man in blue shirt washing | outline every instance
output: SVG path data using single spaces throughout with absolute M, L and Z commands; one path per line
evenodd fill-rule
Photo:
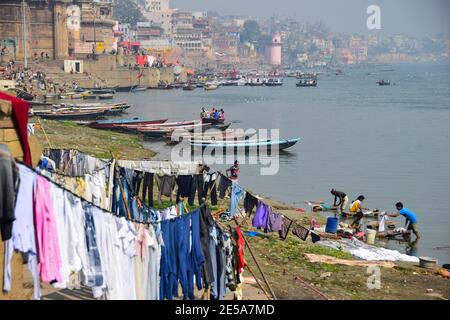
M 416 240 L 420 239 L 420 237 L 418 229 L 418 220 L 416 216 L 412 211 L 407 208 L 405 208 L 401 202 L 399 202 L 395 204 L 398 211 L 399 212 L 392 214 L 387 214 L 387 216 L 392 217 L 397 217 L 400 215 L 404 216 L 406 220 L 405 224 L 405 228 L 410 232 L 412 231 L 415 235 L 416 236 Z

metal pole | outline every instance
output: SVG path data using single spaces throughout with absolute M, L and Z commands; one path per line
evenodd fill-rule
M 26 68 L 28 67 L 27 58 L 27 41 L 26 26 L 25 7 L 25 0 L 22 0 L 22 6 L 23 24 L 23 32 L 24 50 L 24 67 Z
M 93 1 L 93 16 L 94 32 L 94 43 L 93 58 L 95 61 L 96 57 L 96 19 L 95 21 L 96 17 L 95 3 Z

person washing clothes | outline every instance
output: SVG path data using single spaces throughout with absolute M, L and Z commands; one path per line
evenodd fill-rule
M 239 164 L 237 160 L 235 160 L 234 163 L 235 164 L 225 171 L 227 175 L 233 182 L 238 183 L 238 182 Z
M 362 226 L 361 225 L 360 223 L 363 217 L 362 207 L 362 203 L 365 199 L 364 195 L 360 195 L 357 199 L 352 202 L 350 208 L 350 213 L 354 214 L 354 219 L 351 225 L 352 228 L 358 229 Z
M 342 212 L 347 208 L 348 202 L 348 197 L 344 192 L 333 189 L 331 189 L 331 194 L 334 195 L 334 201 L 333 206 L 335 207 L 339 207 L 341 212 Z M 337 199 L 339 199 L 339 201 L 337 204 Z
M 411 231 L 416 235 L 416 240 L 420 239 L 420 237 L 418 227 L 418 220 L 416 215 L 409 209 L 404 207 L 403 203 L 398 201 L 395 205 L 398 212 L 392 214 L 386 213 L 387 216 L 392 217 L 397 217 L 400 215 L 404 216 L 406 220 L 405 223 L 405 228 L 408 232 L 410 235 Z

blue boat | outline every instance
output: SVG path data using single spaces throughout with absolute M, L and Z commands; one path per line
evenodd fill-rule
M 222 148 L 226 150 L 237 150 L 241 149 L 250 150 L 258 150 L 263 147 L 269 151 L 272 148 L 278 148 L 279 150 L 283 150 L 288 148 L 296 144 L 301 138 L 293 138 L 295 139 L 279 140 L 275 141 L 269 140 L 252 140 L 230 141 L 231 140 L 217 141 L 212 140 L 210 141 L 192 141 L 191 146 L 195 148 L 213 148 L 217 149 Z

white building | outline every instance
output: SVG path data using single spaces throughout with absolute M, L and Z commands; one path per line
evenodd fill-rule
M 143 15 L 147 18 L 149 22 L 160 25 L 163 29 L 165 35 L 170 35 L 172 32 L 172 15 L 174 10 L 170 8 L 170 0 L 146 0 L 145 9 Z

